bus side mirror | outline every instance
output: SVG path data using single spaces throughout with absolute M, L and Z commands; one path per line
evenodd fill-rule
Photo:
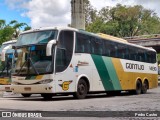
M 57 40 L 52 40 L 48 42 L 46 49 L 46 56 L 51 56 L 52 54 L 52 46 L 57 44 Z
M 6 46 L 2 51 L 1 56 L 1 61 L 5 61 L 5 57 L 6 53 L 7 50 L 12 48 L 12 45 L 10 45 Z

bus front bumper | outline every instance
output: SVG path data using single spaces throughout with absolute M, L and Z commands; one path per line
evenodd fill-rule
M 11 92 L 12 90 L 11 89 L 11 85 L 0 85 L 0 91 L 2 91 Z
M 36 93 L 34 94 L 38 93 L 36 94 L 45 93 L 54 93 L 55 91 L 55 87 L 54 87 L 52 83 L 52 85 L 48 84 L 42 84 L 38 85 L 11 85 L 11 89 L 13 93 Z

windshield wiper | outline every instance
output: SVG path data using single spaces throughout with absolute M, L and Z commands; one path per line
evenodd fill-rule
M 33 68 L 37 75 L 39 75 L 39 74 L 35 67 L 34 66 L 32 61 L 30 57 L 29 60 Z
M 22 69 L 26 64 L 27 62 L 29 64 L 30 62 L 32 66 L 36 74 L 36 75 L 40 75 L 39 74 L 35 67 L 34 66 L 32 61 L 31 58 L 28 58 L 21 67 L 17 74 L 19 75 L 22 70 Z M 28 72 L 27 72 L 29 75 L 29 65 L 28 68 Z

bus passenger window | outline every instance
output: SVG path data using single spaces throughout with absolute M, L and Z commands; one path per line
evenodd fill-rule
M 58 42 L 58 46 L 56 54 L 56 72 L 61 72 L 65 70 L 68 66 L 71 61 L 73 52 L 73 40 L 74 36 L 73 31 L 61 31 Z
M 78 53 L 90 53 L 91 49 L 90 51 L 90 40 L 89 36 L 85 35 L 86 34 L 76 33 L 76 45 L 75 52 Z

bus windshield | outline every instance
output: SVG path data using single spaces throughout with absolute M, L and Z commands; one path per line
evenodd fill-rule
M 35 75 L 51 73 L 53 71 L 52 62 L 52 58 L 54 57 L 50 56 L 46 56 L 46 45 L 33 45 L 31 46 L 27 46 L 27 47 L 25 46 L 18 48 L 15 53 L 16 60 L 15 69 L 13 71 L 14 73 L 12 74 L 26 76 L 31 75 Z
M 8 49 L 10 50 L 7 50 L 5 57 L 5 61 L 1 61 L 0 59 L 0 75 L 1 79 L 3 77 L 9 77 L 11 72 L 12 65 L 13 51 L 14 53 L 13 49 Z
M 47 43 L 51 40 L 56 39 L 57 35 L 57 30 L 46 30 L 44 31 L 39 31 L 33 32 L 22 34 L 20 35 L 18 40 L 16 46 L 28 45 L 33 44 L 42 44 Z
M 0 54 L 1 54 L 3 49 L 8 46 L 11 45 L 12 45 L 12 46 L 16 44 L 16 41 L 15 40 L 11 40 L 11 42 L 7 43 L 6 42 L 3 44 L 2 45 L 0 48 Z M 9 50 L 13 52 L 11 49 Z M 8 52 L 9 54 L 9 51 Z

